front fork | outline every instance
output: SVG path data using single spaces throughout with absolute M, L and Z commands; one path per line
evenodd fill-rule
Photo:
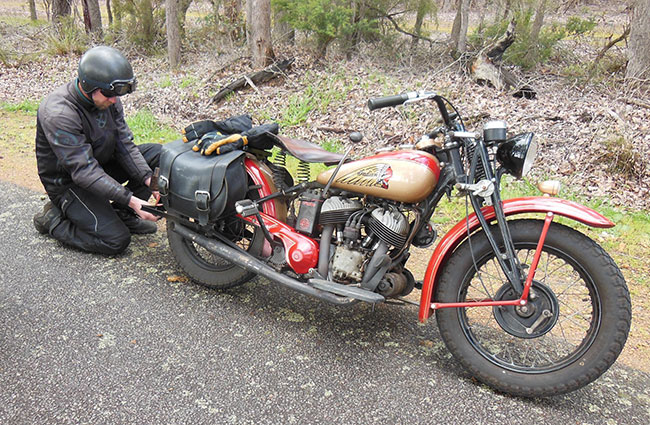
M 526 279 L 522 284 L 521 266 L 515 251 L 514 245 L 503 210 L 503 206 L 500 196 L 500 174 L 497 178 L 489 165 L 490 162 L 485 147 L 482 142 L 477 144 L 470 168 L 470 182 L 474 180 L 479 162 L 482 164 L 486 179 L 493 185 L 493 191 L 488 195 L 494 209 L 498 228 L 504 244 L 505 252 L 501 252 L 498 244 L 490 229 L 489 224 L 482 213 L 478 194 L 469 194 L 472 206 L 494 252 L 498 263 L 516 294 L 520 294 L 520 298 L 515 300 L 486 300 L 461 303 L 432 303 L 432 309 L 441 308 L 485 306 L 518 305 L 525 305 L 527 301 L 547 233 L 554 216 L 552 212 L 547 213 L 541 235 L 531 264 Z M 463 184 L 468 177 L 462 173 L 462 163 L 458 149 L 450 152 L 452 161 L 455 167 L 455 173 L 461 185 L 467 187 L 472 185 Z M 488 198 L 486 193 L 483 197 Z

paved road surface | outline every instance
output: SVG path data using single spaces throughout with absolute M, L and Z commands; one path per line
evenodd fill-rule
M 418 325 L 416 309 L 383 304 L 374 311 L 364 305 L 340 310 L 258 279 L 228 292 L 215 292 L 190 283 L 169 282 L 166 277 L 181 274 L 168 250 L 164 232 L 135 238 L 125 255 L 109 258 L 68 249 L 34 231 L 30 217 L 43 205 L 40 195 L 0 181 L 0 424 L 206 424 L 210 423 L 301 424 L 309 423 L 368 424 L 462 423 L 505 424 L 648 424 L 650 417 L 650 376 L 617 364 L 594 384 L 571 394 L 548 399 L 525 400 L 498 394 L 476 383 L 451 357 L 439 338 L 434 319 L 427 325 Z

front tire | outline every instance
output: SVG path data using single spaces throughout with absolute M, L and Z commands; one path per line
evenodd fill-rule
M 604 373 L 614 362 L 622 350 L 630 328 L 631 312 L 629 293 L 622 274 L 610 256 L 596 243 L 576 230 L 552 222 L 545 243 L 533 284 L 538 302 L 529 302 L 529 308 L 538 305 L 549 317 L 537 320 L 539 312 L 510 307 L 445 308 L 435 311 L 441 335 L 450 351 L 477 379 L 498 390 L 518 396 L 547 396 L 573 391 L 588 384 Z M 459 302 L 482 299 L 513 299 L 508 293 L 507 280 L 497 263 L 485 233 L 481 231 L 475 234 L 452 254 L 443 271 L 434 296 L 435 302 Z M 516 220 L 508 223 L 518 257 L 522 265 L 530 264 L 544 223 L 538 220 Z M 498 231 L 492 231 L 499 242 Z

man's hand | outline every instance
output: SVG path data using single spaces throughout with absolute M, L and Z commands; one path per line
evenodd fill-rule
M 183 135 L 183 142 L 187 143 L 201 138 L 201 137 L 207 133 L 217 130 L 217 125 L 214 121 L 208 120 L 204 120 L 202 121 L 194 122 L 183 129 L 181 132 Z
M 248 142 L 247 137 L 239 134 L 227 135 L 222 135 L 218 133 L 210 133 L 201 138 L 192 149 L 195 151 L 199 151 L 202 155 L 223 154 L 235 150 L 243 148 Z
M 149 205 L 148 202 L 138 198 L 132 195 L 128 205 L 141 219 L 152 221 L 158 221 L 161 217 L 156 216 L 141 209 L 143 205 Z

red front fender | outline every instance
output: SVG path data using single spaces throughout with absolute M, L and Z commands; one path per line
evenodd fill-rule
M 505 216 L 527 213 L 546 213 L 551 212 L 555 214 L 567 217 L 593 227 L 602 228 L 614 227 L 614 223 L 599 213 L 587 207 L 571 201 L 549 197 L 523 197 L 503 201 L 503 207 Z M 481 226 L 474 212 L 465 219 L 456 224 L 439 242 L 429 262 L 423 283 L 419 314 L 419 320 L 424 323 L 431 314 L 431 306 L 432 298 L 442 267 L 450 255 L 462 241 L 466 239 L 469 227 L 470 233 Z M 488 223 L 495 220 L 494 207 L 489 206 L 481 209 Z

